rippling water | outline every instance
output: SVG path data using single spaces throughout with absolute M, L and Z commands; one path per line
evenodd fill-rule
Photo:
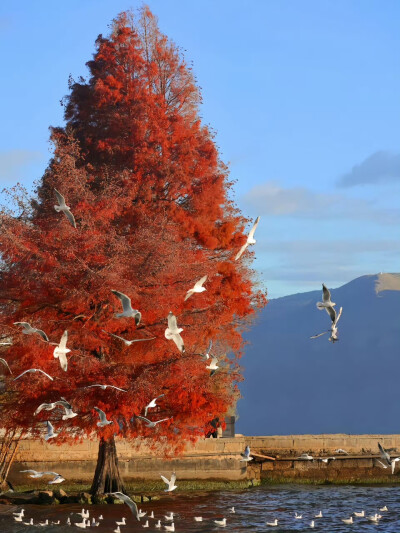
M 162 519 L 162 524 L 167 523 L 163 519 L 164 514 L 171 511 L 175 513 L 175 531 L 180 532 L 230 531 L 240 533 L 273 531 L 278 532 L 311 531 L 310 522 L 321 509 L 324 518 L 315 519 L 314 531 L 327 532 L 400 532 L 400 487 L 391 487 L 319 486 L 292 486 L 260 487 L 244 491 L 229 491 L 223 492 L 174 494 L 159 501 L 144 504 L 140 507 L 149 513 L 153 510 L 156 518 Z M 0 533 L 15 533 L 35 530 L 62 533 L 81 530 L 76 527 L 65 526 L 67 516 L 71 517 L 72 522 L 78 522 L 82 520 L 77 514 L 70 514 L 81 510 L 81 506 L 75 505 L 41 506 L 25 506 L 25 515 L 28 520 L 33 517 L 35 524 L 47 518 L 54 521 L 61 520 L 61 526 L 49 526 L 37 529 L 14 522 L 11 513 L 21 508 L 0 506 Z M 89 506 L 90 516 L 98 517 L 102 513 L 104 518 L 100 526 L 91 530 L 100 533 L 112 533 L 116 527 L 115 522 L 125 516 L 128 524 L 121 527 L 121 533 L 127 533 L 141 531 L 161 531 L 154 528 L 155 520 L 149 519 L 150 528 L 143 530 L 142 525 L 146 522 L 146 517 L 139 522 L 134 519 L 126 505 L 112 505 L 108 506 Z M 390 511 L 381 513 L 383 517 L 378 524 L 371 523 L 365 518 L 354 518 L 354 525 L 346 525 L 341 522 L 341 518 L 349 518 L 354 511 L 364 511 L 367 516 L 372 515 L 385 505 Z M 227 517 L 227 528 L 216 526 L 212 520 Z M 266 522 L 271 521 L 278 518 L 278 527 L 267 527 Z M 304 519 L 298 520 L 294 519 L 294 512 L 301 513 Z M 194 522 L 194 516 L 203 516 L 203 522 Z M 236 514 L 230 514 L 228 509 L 234 505 Z

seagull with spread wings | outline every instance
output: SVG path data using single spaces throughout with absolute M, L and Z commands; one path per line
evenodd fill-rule
M 245 243 L 237 254 L 235 258 L 235 261 L 239 259 L 245 251 L 249 245 L 252 245 L 256 243 L 256 241 L 254 238 L 254 234 L 260 220 L 260 216 L 258 216 L 255 221 L 253 226 L 250 231 L 248 235 L 246 243 Z
M 172 340 L 176 345 L 180 352 L 185 352 L 184 342 L 180 334 L 183 330 L 183 328 L 178 328 L 177 323 L 177 319 L 175 315 L 170 311 L 168 315 L 168 326 L 165 331 L 165 336 L 168 340 Z
M 171 475 L 171 479 L 169 481 L 166 477 L 162 475 L 160 476 L 161 478 L 167 486 L 167 489 L 164 490 L 164 492 L 171 492 L 177 488 L 177 487 L 175 484 L 176 479 L 176 475 L 175 472 Z
M 137 519 L 139 521 L 140 521 L 140 517 L 139 515 L 137 506 L 135 502 L 128 496 L 120 492 L 114 492 L 108 494 L 124 502 L 130 509 L 132 513 Z
M 23 372 L 18 376 L 15 379 L 14 377 L 14 381 L 18 379 L 24 375 L 28 373 L 33 373 L 40 372 L 52 381 L 53 381 L 54 378 L 53 378 L 41 369 L 31 368 L 33 369 L 29 369 Z
M 250 456 L 251 450 L 250 452 L 250 447 L 247 445 L 245 448 L 245 449 L 244 453 L 241 454 L 242 458 L 242 459 L 239 460 L 242 462 L 248 462 L 254 459 Z
M 187 291 L 184 301 L 185 301 L 193 295 L 193 294 L 198 293 L 204 292 L 206 290 L 203 286 L 207 279 L 207 275 L 206 275 L 201 278 L 201 279 L 197 281 L 193 287 Z
M 25 322 L 15 322 L 14 325 L 17 325 L 22 326 L 22 333 L 25 334 L 35 334 L 35 333 L 39 334 L 42 339 L 47 342 L 50 340 L 44 331 L 37 328 L 32 327 L 29 323 Z
M 35 416 L 43 410 L 52 410 L 58 406 L 63 407 L 65 411 L 65 413 L 62 418 L 62 420 L 65 420 L 77 416 L 77 413 L 74 413 L 71 404 L 68 402 L 63 398 L 60 400 L 55 402 L 49 403 L 44 403 L 39 406 L 34 413 Z
M 333 302 L 331 300 L 331 294 L 329 290 L 325 285 L 323 282 L 322 286 L 323 290 L 322 297 L 323 302 L 317 302 L 316 307 L 320 310 L 330 307 L 332 308 L 337 304 Z
M 146 405 L 145 410 L 144 416 L 147 417 L 147 413 L 149 408 L 154 408 L 157 406 L 156 401 L 160 398 L 164 397 L 165 395 L 166 394 L 162 394 L 156 397 L 157 398 L 152 399 L 148 405 Z
M 103 390 L 106 390 L 107 388 L 111 388 L 124 392 L 128 392 L 127 390 L 117 387 L 113 385 L 95 384 L 90 385 L 86 386 L 83 388 L 99 387 Z
M 150 421 L 148 418 L 140 416 L 136 416 L 137 419 L 141 420 L 145 423 L 146 427 L 152 428 L 156 427 L 156 425 L 162 422 L 169 420 L 171 417 L 163 419 L 156 421 Z
M 94 407 L 94 410 L 98 413 L 100 420 L 97 424 L 98 427 L 103 427 L 107 425 L 113 424 L 113 421 L 111 421 L 107 420 L 106 414 L 102 410 L 97 407 Z
M 54 188 L 55 193 L 58 203 L 58 205 L 54 205 L 54 209 L 58 212 L 63 212 L 73 227 L 76 228 L 76 224 L 74 216 L 70 210 L 70 207 L 66 205 L 64 196 L 55 189 Z
M 140 325 L 141 317 L 141 313 L 137 310 L 132 308 L 131 299 L 126 295 L 120 292 L 115 290 L 110 290 L 121 302 L 123 309 L 123 313 L 118 313 L 114 316 L 118 317 L 134 317 L 136 326 Z
M 128 340 L 124 338 L 114 334 L 108 332 L 104 330 L 102 330 L 103 332 L 120 340 L 127 346 L 131 346 L 134 343 L 138 342 L 149 341 L 155 339 L 156 337 L 145 338 Z
M 60 363 L 61 367 L 64 371 L 67 371 L 68 364 L 66 354 L 72 351 L 68 348 L 66 346 L 68 338 L 68 331 L 64 331 L 59 344 L 57 344 L 51 343 L 56 346 L 53 353 L 54 357 L 55 358 L 59 358 Z

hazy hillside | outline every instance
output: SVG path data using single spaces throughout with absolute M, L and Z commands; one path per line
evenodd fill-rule
M 320 433 L 400 433 L 400 274 L 383 274 L 360 277 L 330 292 L 337 309 L 343 305 L 343 313 L 339 323 L 339 342 L 333 344 L 328 341 L 328 334 L 312 341 L 309 336 L 329 329 L 330 321 L 326 312 L 317 310 L 315 303 L 321 299 L 321 290 L 288 296 L 270 301 L 260 316 L 257 325 L 246 335 L 250 342 L 242 362 L 245 380 L 241 385 L 242 397 L 238 405 L 239 418 L 235 431 L 249 435 Z

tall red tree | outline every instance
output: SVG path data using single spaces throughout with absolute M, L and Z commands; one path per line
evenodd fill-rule
M 237 397 L 236 381 L 240 378 L 237 363 L 242 347 L 241 332 L 255 310 L 266 302 L 262 293 L 255 289 L 253 271 L 248 267 L 253 254 L 249 251 L 236 263 L 233 258 L 245 240 L 243 232 L 246 222 L 228 197 L 231 185 L 209 129 L 201 123 L 198 111 L 200 96 L 191 69 L 187 66 L 178 48 L 159 32 L 155 18 L 146 6 L 134 17 L 132 13 L 123 13 L 114 21 L 110 37 L 98 36 L 94 58 L 88 63 L 90 78 L 70 82 L 70 95 L 64 99 L 66 127 L 51 129 L 55 153 L 40 183 L 35 200 L 25 201 L 16 190 L 17 211 L 2 210 L 0 285 L 2 336 L 14 339 L 4 356 L 14 374 L 6 376 L 7 393 L 1 418 L 6 428 L 22 427 L 38 438 L 45 436 L 45 421 L 50 419 L 58 435 L 49 442 L 59 443 L 86 438 L 100 438 L 99 458 L 92 489 L 94 493 L 123 489 L 115 455 L 114 434 L 130 439 L 147 438 L 162 454 L 165 449 L 179 451 L 186 441 L 204 436 L 216 416 L 222 418 Z M 164 335 L 170 310 L 176 315 L 186 349 L 183 353 Z M 33 414 L 39 404 L 56 401 L 64 396 L 79 415 L 63 421 L 61 408 Z M 121 301 L 110 291 L 115 290 L 126 294 L 143 316 L 138 326 L 133 317 L 115 317 L 121 310 Z M 169 419 L 150 429 L 137 418 L 151 399 L 162 394 L 157 413 L 149 409 L 149 419 Z M 211 376 L 201 355 L 213 339 L 213 352 L 221 361 L 220 370 Z M 51 343 L 59 343 L 64 331 L 68 331 L 67 371 L 62 368 Z M 55 189 L 63 195 L 77 222 L 75 227 L 63 213 L 55 212 Z M 26 322 L 48 334 L 49 343 L 37 333 L 25 334 L 14 322 Z M 206 274 L 205 291 L 185 299 L 186 292 Z M 95 406 L 103 410 L 112 424 L 99 428 Z M 30 368 L 39 368 L 54 378 L 53 382 L 40 372 L 28 373 L 13 382 L 15 376 Z M 128 339 L 151 339 L 127 346 L 112 334 Z M 124 389 L 89 387 L 93 384 L 108 384 Z

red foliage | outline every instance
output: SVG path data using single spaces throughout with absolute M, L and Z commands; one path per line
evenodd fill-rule
M 154 16 L 145 7 L 136 21 L 129 12 L 115 19 L 110 37 L 99 36 L 88 81 L 70 82 L 71 93 L 65 100 L 66 127 L 51 130 L 55 152 L 38 189 L 38 200 L 32 201 L 30 210 L 19 196 L 19 214 L 2 211 L 0 293 L 3 337 L 12 337 L 13 345 L 3 354 L 14 374 L 6 377 L 2 421 L 6 427 L 20 426 L 37 435 L 45 433 L 43 421 L 50 419 L 59 435 L 53 442 L 117 433 L 131 439 L 141 435 L 177 448 L 186 440 L 196 438 L 209 430 L 209 422 L 218 415 L 221 419 L 238 396 L 235 382 L 240 378 L 236 362 L 242 347 L 241 331 L 254 311 L 265 303 L 264 296 L 254 288 L 253 273 L 246 265 L 253 255 L 248 251 L 238 263 L 232 260 L 245 239 L 242 231 L 246 222 L 228 198 L 229 184 L 227 168 L 222 164 L 209 130 L 201 123 L 198 113 L 200 98 L 194 79 L 178 48 L 159 32 Z M 63 331 L 68 330 L 68 369 L 65 373 L 53 355 L 54 347 L 36 335 L 25 335 L 12 323 L 24 321 L 47 332 L 51 342 L 59 342 Z M 142 314 L 142 322 L 137 328 L 133 318 L 115 318 L 121 304 L 110 290 L 125 292 Z M 66 398 L 80 415 L 62 422 L 60 409 L 33 414 L 39 404 Z M 169 310 L 175 314 L 187 349 L 183 354 L 164 336 Z M 152 430 L 131 417 L 143 413 L 144 406 L 159 394 L 166 394 L 148 414 L 150 419 L 172 417 Z M 214 342 L 213 353 L 222 359 L 221 370 L 211 377 L 199 353 L 204 352 L 211 338 Z M 62 213 L 55 212 L 55 188 L 63 194 L 77 222 L 76 230 Z M 206 290 L 184 301 L 186 291 L 207 273 Z M 99 430 L 94 406 L 101 408 L 114 423 Z M 52 382 L 39 373 L 29 374 L 15 381 L 11 379 L 28 368 L 40 368 L 55 378 Z M 113 333 L 128 339 L 153 337 L 157 339 L 127 346 L 107 333 Z M 127 389 L 128 393 L 84 386 L 102 382 Z M 230 360 L 223 354 L 234 353 Z

